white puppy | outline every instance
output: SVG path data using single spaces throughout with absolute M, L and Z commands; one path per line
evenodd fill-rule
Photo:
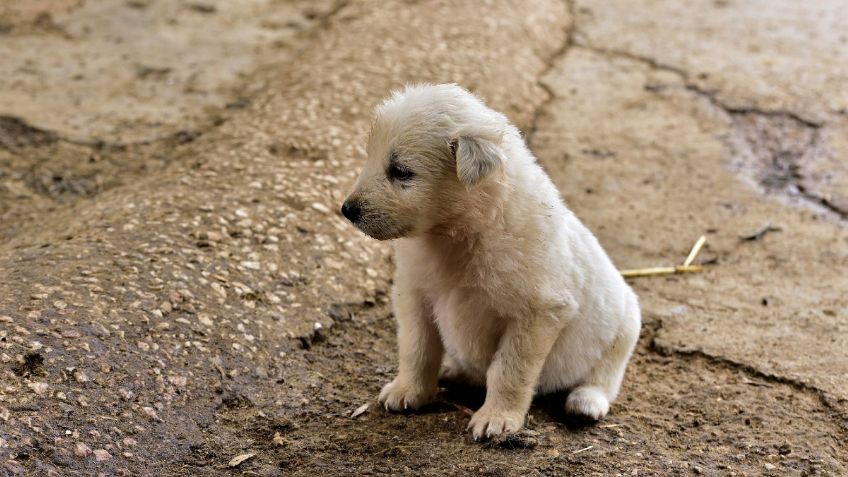
M 488 108 L 475 96 L 456 85 L 419 85 L 397 92 L 378 107 L 368 142 L 368 160 L 341 212 L 366 234 L 381 240 L 395 239 L 396 271 L 392 298 L 398 326 L 399 370 L 397 377 L 383 388 L 378 399 L 390 410 L 417 408 L 434 398 L 444 355 L 446 372 L 487 386 L 486 401 L 469 423 L 475 439 L 521 429 L 534 394 L 571 389 L 564 407 L 570 413 L 598 419 L 607 414 L 610 402 L 617 396 L 627 363 L 640 332 L 640 308 L 636 297 L 592 234 L 561 201 L 559 193 L 526 146 L 518 130 L 503 115 Z

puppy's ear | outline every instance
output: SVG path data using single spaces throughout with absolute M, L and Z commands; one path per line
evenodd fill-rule
M 455 155 L 457 175 L 460 181 L 467 186 L 473 186 L 479 183 L 502 165 L 505 157 L 500 147 L 496 144 L 486 139 L 462 136 L 450 143 L 451 148 Z

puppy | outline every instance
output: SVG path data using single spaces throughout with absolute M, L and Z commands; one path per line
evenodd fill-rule
M 639 335 L 641 317 L 638 301 L 593 235 L 563 203 L 556 188 L 530 152 L 516 127 L 463 88 L 451 84 L 409 86 L 378 105 L 367 146 L 368 160 L 351 193 L 342 206 L 342 214 L 367 235 L 380 240 L 394 240 L 396 267 L 392 300 L 398 326 L 399 372 L 382 390 L 378 400 L 389 410 L 415 409 L 434 399 L 444 357 L 444 373 L 486 386 L 486 402 L 473 414 L 469 425 L 475 440 L 521 429 L 534 394 L 570 389 L 565 405 L 566 412 L 596 420 L 604 417 L 618 393 L 628 360 Z

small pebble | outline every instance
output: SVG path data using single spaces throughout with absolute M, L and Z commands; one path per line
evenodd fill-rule
M 92 450 L 84 443 L 78 442 L 75 446 L 74 454 L 79 457 L 86 457 L 91 454 L 92 454 Z
M 104 449 L 98 449 L 93 451 L 94 456 L 97 461 L 105 461 L 111 459 L 112 457 L 110 453 Z
M 47 390 L 48 386 L 46 383 L 38 382 L 32 382 L 27 385 L 38 395 L 43 395 Z

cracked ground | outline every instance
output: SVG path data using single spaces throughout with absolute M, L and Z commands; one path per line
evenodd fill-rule
M 634 1 L 285 1 L 46 0 L 0 4 L 0 475 L 64 476 L 299 475 L 848 475 L 848 145 L 848 1 L 731 0 L 662 2 Z M 394 324 L 387 298 L 392 265 L 388 247 L 362 237 L 335 212 L 363 161 L 371 108 L 392 89 L 415 82 L 457 82 L 475 91 L 517 123 L 572 210 L 592 229 L 621 269 L 679 264 L 697 238 L 705 234 L 704 273 L 632 280 L 643 305 L 644 327 L 620 397 L 605 420 L 589 427 L 563 419 L 561 395 L 539 396 L 530 412 L 527 436 L 486 445 L 471 442 L 465 431 L 469 411 L 481 403 L 482 391 L 446 386 L 435 404 L 419 413 L 389 414 L 379 409 L 375 395 L 396 370 Z

